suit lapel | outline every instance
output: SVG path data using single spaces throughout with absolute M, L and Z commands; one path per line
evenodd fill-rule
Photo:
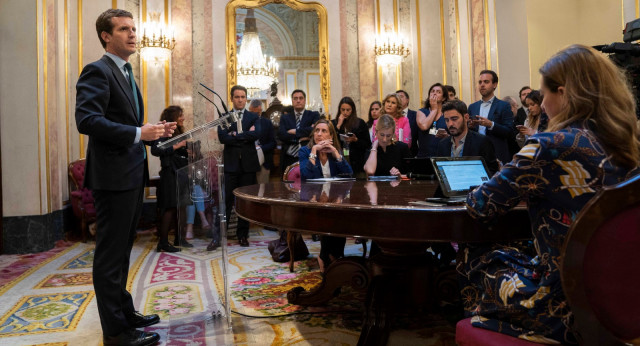
M 139 124 L 140 120 L 136 118 L 136 109 L 134 101 L 133 92 L 131 87 L 129 81 L 127 81 L 123 74 L 112 59 L 105 55 L 101 59 L 109 66 L 116 80 L 126 96 L 132 108 L 132 115 L 136 123 Z M 140 111 L 143 112 L 142 107 L 140 107 Z
M 465 138 L 465 142 L 464 144 L 462 156 L 472 156 L 469 151 L 473 148 L 474 143 L 473 142 L 473 134 L 469 129 Z

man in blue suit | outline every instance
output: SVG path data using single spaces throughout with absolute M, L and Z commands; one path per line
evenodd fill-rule
M 478 88 L 483 99 L 469 105 L 468 109 L 472 124 L 472 129 L 486 136 L 490 139 L 494 146 L 497 158 L 504 164 L 511 162 L 511 157 L 509 153 L 508 140 L 514 131 L 513 126 L 513 120 L 514 116 L 508 103 L 497 98 L 494 94 L 498 84 L 498 76 L 494 71 L 488 70 L 482 70 L 479 75 Z
M 290 165 L 298 161 L 297 154 L 294 156 L 287 154 L 289 147 L 299 145 L 304 146 L 308 143 L 314 123 L 319 120 L 320 116 L 319 112 L 313 111 L 305 110 L 306 98 L 306 94 L 301 89 L 296 89 L 291 93 L 292 105 L 294 109 L 293 113 L 285 114 L 281 117 L 278 132 L 278 138 L 282 141 L 281 162 L 281 167 L 283 172 Z
M 255 143 L 259 138 L 260 131 L 259 116 L 252 112 L 245 110 L 247 98 L 247 88 L 237 85 L 232 87 L 230 92 L 234 111 L 239 119 L 227 129 L 218 128 L 218 135 L 220 142 L 225 145 L 223 150 L 224 168 L 226 219 L 230 220 L 230 214 L 235 199 L 232 191 L 238 187 L 256 184 L 256 172 L 261 171 Z M 236 234 L 240 245 L 244 247 L 249 247 L 248 237 L 249 222 L 243 218 L 238 218 Z M 215 235 L 211 245 L 217 247 L 215 243 L 217 235 Z
M 76 111 L 75 115 L 78 131 L 89 136 L 87 152 L 84 185 L 93 191 L 95 201 L 97 224 L 93 271 L 93 282 L 103 335 L 103 345 L 148 345 L 156 343 L 160 335 L 136 330 L 159 322 L 158 315 L 143 316 L 135 310 L 131 295 L 126 289 L 128 276 L 130 255 L 142 206 L 144 188 L 148 175 L 145 144 L 152 145 L 159 137 L 170 137 L 177 123 L 143 124 L 144 109 L 141 95 L 133 77 L 129 56 L 136 52 L 136 30 L 132 14 L 123 10 L 111 9 L 101 13 L 96 22 L 96 28 L 99 39 L 106 52 L 101 59 L 85 66 L 77 82 Z

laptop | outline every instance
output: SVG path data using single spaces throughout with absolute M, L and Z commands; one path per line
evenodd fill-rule
M 434 174 L 434 169 L 432 164 L 429 158 L 403 158 L 404 164 L 406 168 L 407 174 L 410 178 L 414 177 L 418 179 L 420 178 L 431 179 L 435 178 Z
M 463 204 L 469 192 L 476 187 L 486 182 L 491 178 L 485 162 L 483 158 L 479 156 L 472 156 L 470 157 L 434 157 L 430 159 L 437 178 L 442 196 L 435 196 L 426 200 L 450 204 Z

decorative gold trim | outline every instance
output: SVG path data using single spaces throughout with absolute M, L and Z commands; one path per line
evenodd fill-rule
M 112 0 L 112 7 L 113 9 L 117 9 L 117 0 Z
M 420 13 L 419 0 L 415 0 L 416 11 L 417 41 L 417 55 L 418 63 L 419 85 L 419 99 L 421 103 L 423 95 L 423 77 L 422 68 L 421 45 L 421 38 L 420 17 Z
M 380 0 L 377 0 L 376 3 L 377 27 L 377 34 L 380 35 L 381 31 L 381 27 L 380 8 Z
M 383 99 L 383 89 L 382 84 L 383 80 L 382 67 L 380 66 L 378 66 L 378 70 L 379 92 L 379 100 L 382 101 Z
M 41 174 L 42 170 L 41 165 L 41 141 L 40 118 L 40 89 L 41 85 L 40 78 L 40 70 L 41 72 L 40 63 L 41 52 L 40 47 L 40 39 L 38 27 L 38 0 L 35 0 L 36 4 L 36 18 L 35 22 L 36 26 L 36 48 L 37 54 L 36 67 L 37 71 L 36 78 L 37 89 L 36 108 L 37 125 L 38 141 L 38 175 L 39 191 L 38 189 L 40 214 L 42 214 L 42 179 Z
M 293 56 L 282 56 L 280 57 L 275 57 L 276 60 L 281 61 L 316 61 L 319 60 L 315 57 L 305 57 L 299 56 L 301 57 Z
M 487 0 L 483 0 L 484 25 L 485 27 L 485 47 L 486 65 L 485 63 L 486 68 L 490 70 L 492 70 L 490 45 L 491 45 L 489 26 L 488 8 L 488 4 Z
M 640 17 L 640 0 L 636 0 L 635 3 L 635 17 L 638 18 Z
M 440 0 L 440 12 L 441 40 L 442 58 L 443 78 L 443 82 L 446 86 L 447 82 L 446 58 L 446 56 L 445 35 L 444 20 L 444 7 L 443 0 Z
M 456 31 L 457 49 L 458 71 L 458 85 L 459 93 L 458 98 L 461 99 L 463 98 L 462 77 L 462 72 L 461 49 L 460 30 L 459 11 L 459 7 L 458 0 L 455 0 L 454 6 L 455 6 Z
M 469 70 L 470 92 L 470 98 L 469 103 L 473 102 L 475 93 L 474 72 L 474 67 L 473 52 L 472 48 L 473 41 L 471 29 L 472 25 L 471 0 L 467 0 L 467 17 L 468 39 L 469 65 Z M 462 95 L 458 98 L 462 99 Z
M 67 162 L 71 162 L 70 157 L 71 157 L 70 150 L 70 134 L 69 127 L 70 129 L 69 104 L 69 65 L 68 42 L 68 0 L 64 0 L 64 63 L 64 75 L 65 83 L 65 97 L 66 137 Z
M 318 27 L 319 43 L 319 52 L 320 90 L 325 109 L 328 109 L 330 100 L 330 78 L 329 55 L 328 32 L 328 17 L 326 8 L 321 4 L 317 2 L 302 2 L 298 0 L 231 0 L 226 6 L 226 43 L 227 65 L 227 88 L 231 88 L 237 82 L 236 58 L 237 54 L 236 49 L 236 19 L 235 12 L 237 8 L 257 8 L 272 3 L 283 4 L 297 11 L 310 12 L 316 12 L 319 19 Z
M 152 250 L 154 243 L 149 242 L 145 245 L 144 249 L 132 265 L 129 270 L 128 278 L 126 288 L 129 291 L 131 291 L 133 283 L 144 261 Z
M 44 97 L 44 124 L 45 146 L 46 191 L 47 203 L 47 214 L 52 210 L 51 201 L 51 177 L 50 166 L 49 143 L 48 104 L 48 61 L 47 38 L 48 33 L 47 26 L 47 0 L 42 0 L 43 10 L 42 19 L 43 29 L 42 27 L 43 43 L 43 75 Z
M 394 25 L 394 30 L 397 35 L 398 33 L 398 14 L 397 1 L 399 0 L 394 0 L 393 3 L 393 7 Z
M 78 28 L 77 27 L 78 34 L 78 77 L 81 73 L 83 68 L 83 43 L 82 10 L 82 0 L 77 0 L 77 14 L 78 20 L 77 18 Z M 84 158 L 85 154 L 84 135 L 79 132 L 79 143 L 80 149 L 79 147 L 80 158 Z
M 164 64 L 164 68 L 165 90 L 165 107 L 171 106 L 171 99 L 170 78 L 170 59 L 166 60 Z M 169 24 L 169 0 L 164 0 L 164 7 L 165 25 L 168 26 Z
M 496 11 L 496 7 L 495 0 L 494 0 L 493 5 L 493 20 L 495 37 L 495 41 L 496 55 L 495 59 L 496 61 L 496 72 L 499 77 L 500 75 L 499 60 L 498 41 Z M 501 95 L 500 92 L 500 83 L 498 83 L 497 90 L 497 95 Z

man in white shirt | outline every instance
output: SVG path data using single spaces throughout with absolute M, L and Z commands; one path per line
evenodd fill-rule
M 494 93 L 498 85 L 498 76 L 493 70 L 484 70 L 480 72 L 478 83 L 478 89 L 483 99 L 469 105 L 468 109 L 472 123 L 472 129 L 488 137 L 492 142 L 494 146 L 497 158 L 504 164 L 511 161 L 511 156 L 509 152 L 508 140 L 514 131 L 513 120 L 514 116 L 508 103 L 497 98 Z

